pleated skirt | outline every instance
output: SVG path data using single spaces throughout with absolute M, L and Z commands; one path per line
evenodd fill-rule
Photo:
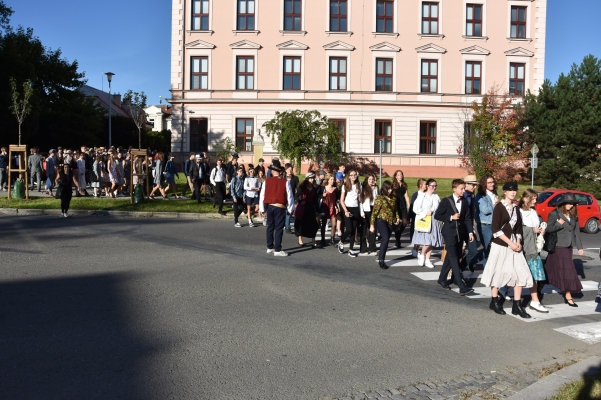
M 412 241 L 412 245 L 424 245 L 436 247 L 442 247 L 444 244 L 443 238 L 441 232 L 441 226 L 439 221 L 432 218 L 431 230 L 429 233 L 414 231 Z
M 491 243 L 491 247 L 488 259 L 481 278 L 481 283 L 488 287 L 502 287 L 507 286 L 512 287 L 519 286 L 529 288 L 533 286 L 533 278 L 523 253 L 519 252 L 515 252 L 508 247 L 501 246 L 495 243 Z
M 549 283 L 562 291 L 578 292 L 582 291 L 582 285 L 578 277 L 572 257 L 572 248 L 561 247 L 557 246 L 555 252 L 548 255 L 545 262 L 545 267 Z

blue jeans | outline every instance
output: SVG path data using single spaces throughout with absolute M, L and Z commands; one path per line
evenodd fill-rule
M 493 234 L 492 230 L 492 226 L 489 224 L 478 224 L 478 232 L 484 249 L 483 252 L 483 260 L 482 262 L 483 266 L 486 266 L 487 259 L 486 256 L 486 251 L 492 239 Z
M 286 230 L 290 230 L 291 228 L 290 222 L 291 216 L 291 214 L 287 213 L 286 212 L 285 219 L 285 228 Z
M 277 252 L 281 251 L 282 243 L 283 232 L 286 214 L 286 209 L 273 206 L 269 205 L 266 211 L 267 215 L 267 219 L 266 240 L 268 249 L 273 249 Z

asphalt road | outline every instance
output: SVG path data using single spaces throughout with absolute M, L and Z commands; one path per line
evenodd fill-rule
M 287 399 L 335 397 L 358 390 L 390 387 L 498 369 L 573 354 L 601 354 L 601 344 L 589 344 L 552 330 L 560 326 L 601 321 L 601 313 L 528 323 L 510 316 L 498 316 L 488 309 L 488 299 L 468 299 L 410 274 L 427 270 L 413 265 L 380 270 L 372 257 L 349 258 L 332 248 L 312 250 L 297 247 L 295 236 L 285 235 L 284 249 L 292 254 L 287 259 L 265 254 L 264 227 L 235 229 L 231 220 L 206 220 L 118 219 L 106 217 L 57 218 L 1 216 L 0 221 L 3 233 L 0 247 L 0 397 L 10 399 Z M 600 281 L 599 258 L 575 261 L 582 280 Z M 567 308 L 558 294 L 548 294 L 544 303 L 556 309 Z M 599 247 L 599 234 L 585 237 L 585 247 Z M 583 301 L 592 301 L 596 292 L 586 292 Z

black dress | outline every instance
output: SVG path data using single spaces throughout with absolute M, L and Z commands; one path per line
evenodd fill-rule
M 407 189 L 402 185 L 393 191 L 396 198 L 396 206 L 398 215 L 402 222 L 396 227 L 395 232 L 396 246 L 400 248 L 400 239 L 405 227 L 403 220 L 407 220 L 408 216 L 408 207 L 406 203 L 405 196 Z
M 294 230 L 297 237 L 305 237 L 313 239 L 315 238 L 319 227 L 317 220 L 318 200 L 317 191 L 312 185 L 307 185 L 306 189 L 297 188 L 295 196 L 297 204 L 295 215 Z
M 72 197 L 73 176 L 73 172 L 71 171 L 67 174 L 62 170 L 60 170 L 59 175 L 58 184 L 61 189 L 60 197 L 61 203 L 61 213 L 67 213 L 69 208 Z

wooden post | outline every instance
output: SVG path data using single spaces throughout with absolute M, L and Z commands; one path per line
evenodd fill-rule
M 19 173 L 19 179 L 22 179 L 24 173 L 25 189 L 25 197 L 28 201 L 29 197 L 29 179 L 27 165 L 27 145 L 9 145 L 9 159 L 7 171 L 8 183 L 8 199 L 11 199 L 11 175 L 14 171 Z M 18 154 L 18 167 L 13 169 L 12 165 L 12 159 L 13 153 Z
M 134 199 L 134 192 L 133 177 L 138 177 L 137 182 L 143 185 L 145 180 L 145 198 L 148 199 L 149 197 L 151 188 L 150 183 L 150 174 L 151 166 L 148 162 L 150 158 L 147 153 L 147 149 L 133 150 L 132 148 L 131 152 L 132 164 L 130 169 L 131 173 L 130 180 L 130 201 L 133 205 Z M 135 161 L 135 156 L 139 157 L 137 161 Z M 134 173 L 134 169 L 136 169 L 138 173 Z

